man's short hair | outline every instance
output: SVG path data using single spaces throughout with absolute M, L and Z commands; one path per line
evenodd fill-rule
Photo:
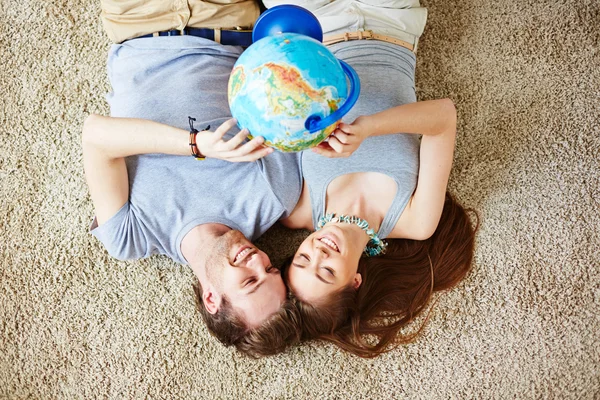
M 196 305 L 210 333 L 214 336 L 225 346 L 235 346 L 237 350 L 254 358 L 276 354 L 282 352 L 288 347 L 299 342 L 301 335 L 301 327 L 297 307 L 290 300 L 286 300 L 277 312 L 270 316 L 257 327 L 249 328 L 241 316 L 237 314 L 226 297 L 222 296 L 221 304 L 217 312 L 213 314 L 209 313 L 202 300 L 202 289 L 199 283 L 195 282 L 193 287 L 196 297 Z

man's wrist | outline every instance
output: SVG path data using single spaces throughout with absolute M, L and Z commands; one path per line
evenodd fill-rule
M 188 121 L 190 126 L 189 139 L 189 143 L 191 155 L 198 160 L 204 160 L 206 157 L 205 153 L 202 152 L 198 145 L 197 138 L 198 134 L 202 134 L 210 129 L 210 125 L 201 131 L 195 129 L 193 124 L 196 120 L 194 119 L 196 118 L 188 117 Z

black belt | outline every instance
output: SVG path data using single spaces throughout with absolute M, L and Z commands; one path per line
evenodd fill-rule
M 188 27 L 181 31 L 177 30 L 162 31 L 155 34 L 149 34 L 137 37 L 132 39 L 144 38 L 148 38 L 156 36 L 173 36 L 188 35 L 200 37 L 218 42 L 224 45 L 233 45 L 245 47 L 249 47 L 252 43 L 252 31 L 238 30 L 218 30 L 207 28 L 190 28 Z M 216 40 L 215 38 L 219 39 L 219 32 L 220 34 L 220 40 Z

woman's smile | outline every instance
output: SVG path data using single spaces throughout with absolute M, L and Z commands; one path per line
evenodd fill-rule
M 339 253 L 340 252 L 338 244 L 337 245 L 338 240 L 331 234 L 326 234 L 316 239 L 332 250 Z

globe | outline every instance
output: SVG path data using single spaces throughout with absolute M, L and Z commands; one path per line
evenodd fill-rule
M 311 133 L 306 127 L 309 117 L 319 120 L 333 114 L 344 102 L 348 94 L 346 75 L 340 63 L 323 44 L 310 37 L 294 33 L 281 33 L 258 40 L 242 53 L 232 71 L 228 85 L 228 98 L 232 116 L 236 118 L 240 128 L 248 128 L 252 136 L 263 136 L 267 145 L 284 152 L 297 152 L 317 145 L 327 138 L 335 129 L 337 121 Z

